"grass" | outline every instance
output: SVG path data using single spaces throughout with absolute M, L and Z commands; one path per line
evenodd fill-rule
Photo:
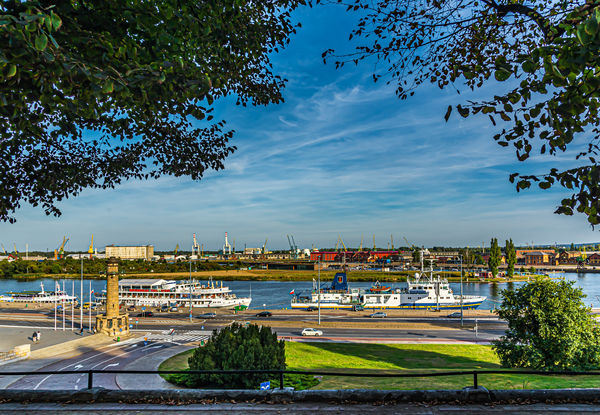
M 314 342 L 309 343 L 290 342 L 286 344 L 286 359 L 289 370 L 325 370 L 343 373 L 352 371 L 398 373 L 471 370 L 502 369 L 496 356 L 490 346 L 482 345 L 396 344 L 361 344 Z M 357 388 L 380 389 L 459 389 L 472 385 L 474 379 L 470 376 L 461 376 L 426 378 L 361 378 L 324 376 L 321 381 L 314 389 L 352 389 Z M 479 384 L 489 389 L 539 389 L 562 388 L 600 388 L 600 378 L 593 376 L 538 376 L 510 374 L 478 375 Z M 160 365 L 160 370 L 187 370 L 187 359 L 193 351 L 188 351 L 168 359 Z

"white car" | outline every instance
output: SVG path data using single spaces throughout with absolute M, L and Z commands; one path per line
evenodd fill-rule
M 302 336 L 322 336 L 323 334 L 323 332 L 319 330 L 312 328 L 306 328 L 302 330 Z

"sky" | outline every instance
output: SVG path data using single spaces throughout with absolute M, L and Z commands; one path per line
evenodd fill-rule
M 16 224 L 0 223 L 0 242 L 7 248 L 51 251 L 59 246 L 64 235 L 70 238 L 67 251 L 87 250 L 92 233 L 99 252 L 106 245 L 153 244 L 156 250 L 191 249 L 193 232 L 208 251 L 222 248 L 225 231 L 238 250 L 246 247 L 261 247 L 268 237 L 267 249 L 288 249 L 286 234 L 293 235 L 299 248 L 334 247 L 340 234 L 347 247 L 368 246 L 387 247 L 393 234 L 395 246 L 405 245 L 404 238 L 418 246 L 489 246 L 490 238 L 511 239 L 518 245 L 600 241 L 597 231 L 591 229 L 582 215 L 570 217 L 552 214 L 562 198 L 570 194 L 562 189 L 517 191 L 507 178 L 512 172 L 544 173 L 551 166 L 570 166 L 572 154 L 560 155 L 554 161 L 535 157 L 520 165 L 512 151 L 493 143 L 494 128 L 485 118 L 462 119 L 454 114 L 446 124 L 443 117 L 448 105 L 491 95 L 502 86 L 491 84 L 474 93 L 440 90 L 433 86 L 421 87 L 413 98 L 401 102 L 394 94 L 394 86 L 372 81 L 372 63 L 336 70 L 333 64 L 324 65 L 320 55 L 328 48 L 349 51 L 348 35 L 356 20 L 342 8 L 334 5 L 300 9 L 293 17 L 303 24 L 284 51 L 272 57 L 275 72 L 290 80 L 283 92 L 285 103 L 263 107 L 237 107 L 232 98 L 218 102 L 214 118 L 227 120 L 228 127 L 237 131 L 231 142 L 238 150 L 225 161 L 225 170 L 209 173 L 200 181 L 168 177 L 153 181 L 130 181 L 113 190 L 88 190 L 59 204 L 61 218 L 46 216 L 41 209 L 25 206 L 16 213 Z

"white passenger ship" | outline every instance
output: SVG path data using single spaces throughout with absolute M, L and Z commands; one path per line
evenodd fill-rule
M 67 292 L 61 289 L 59 283 L 55 282 L 55 291 L 45 291 L 44 286 L 42 281 L 41 286 L 41 291 L 8 292 L 8 293 L 0 297 L 0 301 L 13 302 L 22 302 L 45 303 L 65 303 L 78 302 L 78 298 L 75 296 L 67 294 Z
M 394 289 L 376 284 L 368 290 L 350 289 L 347 285 L 346 272 L 336 273 L 331 287 L 318 289 L 315 285 L 309 296 L 296 295 L 292 298 L 291 307 L 295 309 L 301 309 L 314 308 L 319 306 L 323 309 L 352 309 L 359 305 L 366 309 L 461 309 L 473 309 L 479 307 L 487 297 L 481 296 L 455 295 L 449 285 L 448 281 L 439 277 L 434 277 L 432 269 L 429 275 L 416 273 L 413 279 L 407 277 L 407 288 Z
M 233 308 L 244 309 L 249 307 L 252 298 L 239 298 L 229 288 L 211 280 L 206 282 L 194 281 L 170 281 L 162 279 L 124 279 L 119 281 L 119 299 L 121 303 L 137 306 L 151 306 L 174 305 L 189 307 L 191 298 L 192 306 L 198 308 Z M 105 291 L 96 297 L 103 301 L 105 300 Z

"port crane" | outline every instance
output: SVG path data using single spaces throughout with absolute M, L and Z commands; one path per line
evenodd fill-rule
M 290 235 L 286 235 L 290 246 L 290 259 L 297 259 L 298 257 L 298 249 L 296 243 L 295 243 L 293 235 L 291 237 L 291 241 L 290 239 Z
M 391 236 L 391 250 L 394 251 L 394 246 L 393 233 Z
M 70 239 L 65 236 L 63 236 L 63 240 L 61 244 L 58 249 L 55 249 L 54 254 L 54 258 L 55 260 L 64 258 L 64 252 L 65 254 L 64 248 Z M 16 248 L 15 246 L 15 250 L 16 252 Z
M 192 255 L 197 255 L 199 258 L 200 256 L 200 247 L 198 243 L 197 242 L 196 235 L 197 234 L 193 233 L 193 240 Z
M 360 245 L 358 249 L 359 252 L 361 252 L 363 247 L 363 240 L 364 236 L 362 234 L 361 236 L 361 240 Z
M 262 251 L 263 259 L 265 254 L 266 255 L 267 251 L 266 253 L 266 245 L 268 241 L 268 238 L 266 238 L 261 251 Z
M 89 259 L 93 259 L 93 255 L 94 251 L 93 246 L 94 235 L 92 233 L 91 238 L 91 242 L 88 250 L 89 258 Z

